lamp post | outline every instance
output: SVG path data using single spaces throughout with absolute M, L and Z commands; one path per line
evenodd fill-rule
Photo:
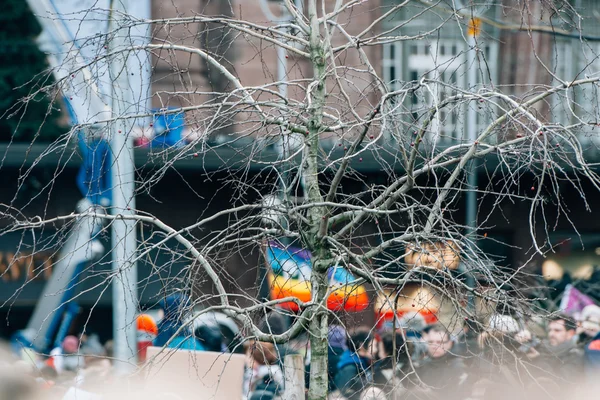
M 282 23 L 291 22 L 293 19 L 283 0 L 260 0 L 259 2 L 262 10 L 266 17 L 273 23 Z M 276 46 L 278 91 L 281 99 L 287 99 L 288 95 L 287 70 L 287 52 L 285 48 L 281 46 Z M 282 131 L 277 148 L 280 159 L 284 159 L 290 155 L 293 142 L 290 135 L 286 135 L 282 127 Z M 286 169 L 279 169 L 278 174 L 280 184 L 279 195 L 280 204 L 285 204 L 288 181 Z M 303 13 L 303 0 L 294 0 L 293 3 L 301 16 Z M 280 10 L 280 15 L 276 16 L 271 10 L 269 3 L 278 3 Z M 279 214 L 280 218 L 279 224 L 287 230 L 287 222 L 283 214 Z M 288 40 L 282 39 L 288 44 Z M 287 29 L 282 26 L 281 30 Z
M 473 88 L 477 86 L 477 66 L 476 48 L 477 44 L 476 39 L 480 32 L 481 22 L 477 17 L 485 12 L 489 6 L 485 5 L 474 6 L 473 0 L 469 0 L 467 5 L 463 5 L 461 0 L 456 2 L 456 7 L 468 7 L 471 11 L 472 16 L 468 23 L 467 36 L 467 40 L 468 48 L 466 52 L 467 78 L 467 84 L 469 88 Z M 468 190 L 465 195 L 465 224 L 466 228 L 465 237 L 474 236 L 477 230 L 477 191 L 478 187 L 477 170 L 477 159 L 471 159 L 466 168 Z M 467 111 L 466 130 L 467 141 L 473 145 L 477 138 L 477 111 L 474 106 L 469 106 Z M 473 274 L 463 265 L 467 286 L 472 289 L 476 286 Z M 468 310 L 471 312 L 475 311 L 474 297 L 470 294 L 468 297 Z
M 111 91 L 112 113 L 109 128 L 109 140 L 112 158 L 111 167 L 112 201 L 112 213 L 116 216 L 127 216 L 135 214 L 135 204 L 134 189 L 135 175 L 132 131 L 133 125 L 130 119 L 123 117 L 134 102 L 129 81 L 128 52 L 118 53 L 123 49 L 131 46 L 131 39 L 128 35 L 129 30 L 122 26 L 128 10 L 129 0 L 112 1 L 110 16 L 110 31 L 115 32 L 113 38 L 109 42 L 109 54 L 114 54 L 111 59 L 109 68 L 112 84 Z M 113 329 L 115 368 L 117 374 L 125 374 L 135 369 L 137 358 L 136 327 L 135 320 L 138 307 L 137 280 L 137 265 L 133 261 L 136 250 L 136 221 L 116 218 L 112 225 L 112 259 Z

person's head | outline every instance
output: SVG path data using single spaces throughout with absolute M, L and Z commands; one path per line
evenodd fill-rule
M 547 331 L 548 341 L 551 346 L 556 346 L 569 341 L 572 340 L 576 333 L 576 326 L 575 322 L 571 320 L 567 315 L 559 314 L 552 317 L 549 322 L 547 327 Z
M 408 332 L 416 332 L 420 333 L 425 329 L 426 323 L 425 319 L 422 314 L 418 312 L 411 311 L 404 313 L 398 321 L 398 327 Z
M 384 358 L 391 357 L 397 361 L 397 362 L 402 363 L 408 360 L 407 348 L 402 334 L 398 332 L 397 333 L 389 332 L 384 332 L 381 336 L 378 342 L 378 348 L 379 358 Z
M 582 311 L 580 318 L 581 322 L 582 333 L 591 338 L 595 337 L 600 331 L 600 307 L 593 305 L 587 305 Z
M 343 326 L 337 325 L 330 325 L 328 331 L 328 343 L 331 348 L 346 350 L 347 348 L 346 341 L 347 343 L 347 336 L 346 331 Z
M 439 358 L 444 356 L 449 353 L 452 347 L 452 343 L 449 332 L 442 324 L 437 324 L 428 329 L 426 338 L 428 347 L 428 353 L 431 358 Z
M 73 354 L 78 352 L 79 348 L 79 342 L 78 338 L 72 335 L 70 335 L 65 337 L 62 343 L 62 349 L 65 354 Z
M 498 333 L 510 336 L 517 334 L 521 329 L 519 324 L 512 316 L 508 315 L 499 314 L 495 314 L 490 317 L 488 324 L 487 331 L 490 332 L 498 332 Z
M 113 340 L 108 340 L 104 345 L 105 352 L 107 359 L 109 359 L 113 358 L 114 354 L 114 344 Z
M 273 334 L 283 334 L 287 329 L 288 325 L 285 316 L 278 312 L 273 311 L 270 312 L 260 320 L 258 324 L 258 328 L 263 332 Z
M 370 328 L 364 327 L 359 327 L 350 331 L 346 343 L 348 348 L 351 352 L 356 354 L 362 357 L 371 358 L 372 356 L 370 349 L 370 346 L 373 339 Z
M 199 326 L 195 330 L 195 335 L 202 345 L 206 351 L 217 352 L 223 352 L 223 343 L 221 331 L 217 325 L 209 324 L 204 324 Z
M 160 301 L 159 308 L 162 313 L 162 320 L 166 322 L 170 322 L 181 323 L 186 315 L 189 311 L 191 304 L 189 297 L 184 294 L 180 293 L 175 294 L 171 295 Z
M 279 355 L 277 347 L 273 343 L 267 342 L 261 342 L 252 340 L 245 343 L 246 350 L 247 354 L 251 356 L 254 361 L 255 362 L 260 365 L 272 365 L 276 363 L 279 359 Z
M 138 361 L 141 363 L 146 362 L 147 348 L 151 346 L 158 333 L 158 328 L 156 323 L 154 319 L 150 315 L 142 314 L 137 317 L 137 339 Z

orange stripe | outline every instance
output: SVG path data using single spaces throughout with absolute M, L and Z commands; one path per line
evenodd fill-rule
M 594 340 L 589 344 L 588 349 L 591 350 L 600 351 L 600 340 Z

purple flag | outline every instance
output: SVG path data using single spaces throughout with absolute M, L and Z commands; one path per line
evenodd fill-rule
M 595 303 L 590 297 L 584 294 L 577 289 L 571 284 L 568 284 L 565 289 L 561 302 L 560 306 L 560 310 L 565 313 L 569 315 L 573 315 L 582 311 L 584 307 Z

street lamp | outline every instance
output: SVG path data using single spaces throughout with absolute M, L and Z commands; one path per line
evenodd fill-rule
M 476 53 L 476 38 L 480 32 L 480 20 L 477 18 L 487 11 L 490 5 L 474 5 L 474 0 L 455 0 L 455 9 L 459 10 L 465 8 L 470 10 L 471 17 L 468 24 L 467 35 L 467 40 L 468 48 L 466 52 L 467 80 L 467 85 L 475 88 L 477 81 L 477 71 L 475 67 L 477 62 Z M 468 237 L 476 233 L 477 227 L 477 190 L 478 186 L 477 171 L 477 163 L 475 159 L 469 161 L 469 163 L 466 169 L 468 190 L 466 191 L 465 198 L 466 202 L 465 209 L 466 219 L 465 223 L 466 229 L 465 236 Z M 466 127 L 467 139 L 470 143 L 474 143 L 477 138 L 477 116 L 475 107 L 468 105 Z M 464 271 L 466 278 L 467 287 L 474 288 L 475 284 L 473 274 L 463 265 L 460 266 Z M 475 307 L 473 296 L 469 294 L 468 299 L 468 305 L 469 311 L 473 312 Z
M 291 23 L 294 19 L 288 9 L 288 5 L 295 7 L 299 15 L 303 15 L 303 0 L 298 0 L 288 1 L 286 5 L 284 0 L 260 0 L 259 3 L 264 14 L 272 23 L 281 24 Z M 282 46 L 276 46 L 278 91 L 281 99 L 287 99 L 288 95 L 287 86 L 287 50 Z M 292 139 L 290 135 L 284 135 L 284 127 L 282 131 L 279 142 L 276 146 L 277 151 L 280 158 L 282 160 L 289 156 L 294 149 L 298 145 L 297 141 Z M 278 173 L 280 185 L 280 198 L 281 204 L 285 202 L 287 187 L 287 174 L 285 170 L 280 170 Z M 279 15 L 274 14 L 270 8 L 273 3 L 277 4 L 280 10 Z M 280 213 L 280 223 L 282 227 L 287 228 L 287 223 L 284 217 Z M 287 45 L 293 45 L 284 36 L 281 40 Z M 288 26 L 279 27 L 280 31 L 290 30 Z

